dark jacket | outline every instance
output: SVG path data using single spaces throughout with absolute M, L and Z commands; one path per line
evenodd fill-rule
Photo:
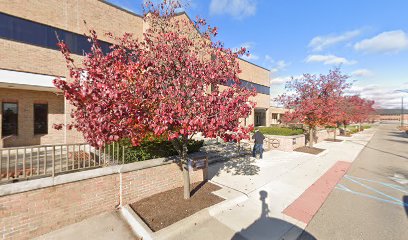
M 255 141 L 255 144 L 263 144 L 263 142 L 265 138 L 265 137 L 261 132 L 257 131 L 252 137 L 252 139 L 256 140 Z

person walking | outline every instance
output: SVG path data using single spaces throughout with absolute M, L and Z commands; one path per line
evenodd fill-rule
M 253 149 L 253 157 L 256 157 L 256 153 L 259 152 L 260 156 L 261 160 L 262 159 L 263 153 L 263 142 L 265 138 L 265 136 L 257 129 L 255 133 L 252 137 L 255 141 L 255 143 Z

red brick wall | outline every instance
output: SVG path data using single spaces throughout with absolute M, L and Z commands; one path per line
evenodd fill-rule
M 181 170 L 177 164 L 168 164 L 163 166 L 145 169 L 142 171 L 134 171 L 122 174 L 123 205 L 129 204 L 137 201 L 146 197 L 150 196 L 155 193 L 161 192 L 172 189 L 178 187 L 183 186 L 183 181 L 182 174 Z M 191 182 L 195 182 L 202 181 L 202 171 L 195 171 L 190 173 Z
M 87 218 L 100 213 L 114 210 L 115 206 L 119 204 L 120 180 L 120 174 L 114 174 L 85 180 L 63 184 L 16 194 L 0 197 L 0 236 L 4 239 L 30 239 L 73 223 L 81 221 Z M 128 204 L 148 196 L 183 185 L 181 172 L 178 166 L 173 163 L 131 172 L 123 173 L 122 178 L 123 205 Z M 202 181 L 202 171 L 191 172 L 191 182 Z

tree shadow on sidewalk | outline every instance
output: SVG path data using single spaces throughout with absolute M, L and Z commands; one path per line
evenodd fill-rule
M 233 175 L 244 175 L 249 176 L 258 175 L 260 170 L 260 167 L 255 164 L 256 163 L 256 159 L 249 157 L 251 156 L 246 155 L 244 156 L 236 157 L 229 159 L 225 161 L 219 162 L 212 164 L 209 170 L 209 179 L 211 179 L 215 176 L 219 176 L 221 172 L 231 173 Z
M 387 135 L 395 137 L 408 138 L 408 134 L 407 133 L 398 131 L 398 132 L 396 131 L 392 131 L 394 132 L 391 132 Z
M 310 234 L 293 224 L 280 219 L 269 217 L 268 215 L 270 211 L 267 202 L 266 204 L 267 192 L 265 191 L 260 191 L 260 199 L 262 202 L 262 207 L 261 216 L 254 222 L 251 225 L 237 233 L 232 237 L 232 240 L 255 239 L 259 240 L 268 239 L 268 240 L 275 239 L 285 239 L 285 235 L 290 231 L 293 235 L 290 235 L 290 239 L 293 239 L 293 237 L 297 237 L 296 234 L 300 234 L 303 230 L 303 233 L 299 236 L 303 240 L 315 240 L 316 238 Z M 282 233 L 286 233 L 283 236 Z

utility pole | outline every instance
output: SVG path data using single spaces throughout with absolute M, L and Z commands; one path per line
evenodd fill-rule
M 404 108 L 403 101 L 403 97 L 401 97 L 401 127 L 405 126 L 404 125 Z
M 405 126 L 404 125 L 404 109 L 403 96 L 401 96 L 401 127 Z M 402 89 L 398 90 L 393 91 L 396 92 L 408 93 L 408 89 Z

